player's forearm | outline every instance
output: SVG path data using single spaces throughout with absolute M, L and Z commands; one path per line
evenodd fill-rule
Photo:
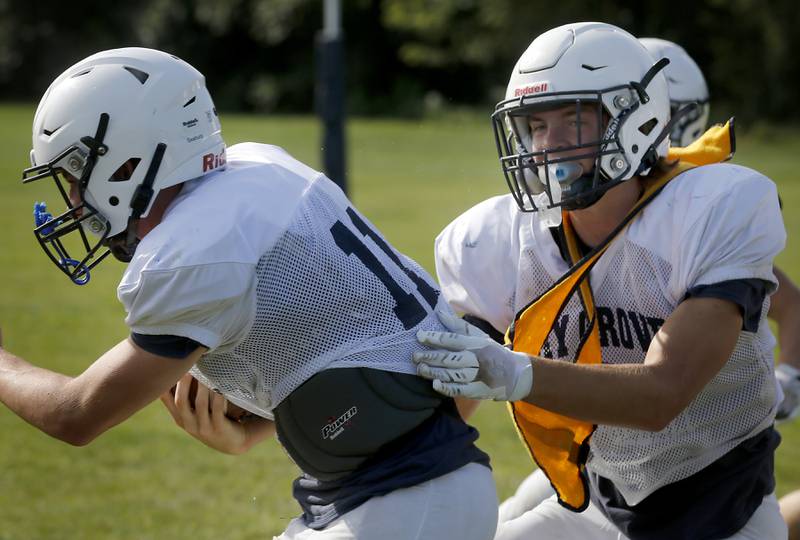
M 651 431 L 658 431 L 671 421 L 678 406 L 670 394 L 668 386 L 659 380 L 658 367 L 646 365 L 578 365 L 566 362 L 536 357 L 533 361 L 533 389 L 527 401 L 550 411 L 593 423 L 620 426 Z
M 778 340 L 780 351 L 778 362 L 790 365 L 796 369 L 800 369 L 800 312 L 792 312 L 784 321 L 779 323 L 778 332 Z
M 721 369 L 734 351 L 742 324 L 742 319 L 737 304 L 716 298 L 689 298 L 678 306 L 652 340 L 643 364 L 612 364 L 586 365 L 543 359 L 534 359 L 532 403 L 559 413 L 595 423 L 615 425 L 659 432 L 678 416 Z
M 67 376 L 34 366 L 3 349 L 0 349 L 0 401 L 24 420 L 48 434 L 71 444 L 79 445 L 85 442 L 77 431 L 73 429 L 77 409 L 75 401 L 64 391 L 73 379 Z
M 800 369 L 800 290 L 777 266 L 774 271 L 779 283 L 779 287 L 776 293 L 771 297 L 769 317 L 777 323 L 778 331 L 778 339 L 780 351 L 779 361 Z
M 779 363 L 785 363 L 794 367 L 800 370 L 800 309 L 788 310 L 775 315 L 770 311 L 770 316 L 777 324 L 777 337 L 780 351 L 778 359 Z

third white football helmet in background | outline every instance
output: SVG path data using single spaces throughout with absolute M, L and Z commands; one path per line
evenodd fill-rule
M 687 146 L 699 137 L 706 129 L 709 117 L 710 106 L 709 101 L 710 97 L 706 81 L 700 68 L 696 63 L 682 47 L 673 42 L 657 38 L 641 38 L 640 42 L 646 47 L 655 60 L 667 57 L 670 61 L 669 65 L 665 68 L 672 115 L 682 108 L 694 102 L 698 104 L 697 108 L 680 119 L 673 128 L 670 138 L 673 145 L 683 147 Z

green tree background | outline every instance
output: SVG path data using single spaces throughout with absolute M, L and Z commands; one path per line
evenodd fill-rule
M 799 121 L 800 113 L 794 98 L 799 80 L 800 17 L 794 0 L 639 0 L 635 1 L 581 0 L 343 0 L 342 5 L 347 54 L 348 111 L 353 115 L 416 116 L 442 108 L 466 106 L 489 107 L 499 99 L 514 61 L 536 35 L 552 27 L 577 20 L 600 20 L 616 24 L 639 36 L 661 37 L 681 43 L 704 70 L 712 92 L 714 120 L 734 114 L 746 123 Z M 0 100 L 37 101 L 49 82 L 68 65 L 97 50 L 134 45 L 164 49 L 188 60 L 205 74 L 218 106 L 223 110 L 267 112 L 312 112 L 314 85 L 314 39 L 322 23 L 322 0 L 151 0 L 108 2 L 93 0 L 75 3 L 52 0 L 0 0 Z

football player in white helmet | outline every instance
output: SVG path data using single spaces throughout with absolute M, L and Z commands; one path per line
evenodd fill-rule
M 129 48 L 99 52 L 69 68 L 52 83 L 39 104 L 33 124 L 32 167 L 23 171 L 23 182 L 54 180 L 66 208 L 58 213 L 37 202 L 35 234 L 51 261 L 75 283 L 84 284 L 108 252 L 129 263 L 117 291 L 131 334 L 74 378 L 34 366 L 0 348 L 0 401 L 31 424 L 52 436 L 81 447 L 160 396 L 181 427 L 207 444 L 225 452 L 240 453 L 277 432 L 283 446 L 303 472 L 292 490 L 304 514 L 291 522 L 280 538 L 487 539 L 495 533 L 497 499 L 487 456 L 476 447 L 477 432 L 462 421 L 452 400 L 432 391 L 431 382 L 416 375 L 411 353 L 425 349 L 413 339 L 417 331 L 445 329 L 433 313 L 440 295 L 434 281 L 416 263 L 394 250 L 330 180 L 274 146 L 243 142 L 225 150 L 216 111 L 201 73 L 171 54 L 149 49 Z M 224 414 L 229 403 L 252 413 L 243 419 L 230 419 Z M 193 376 L 203 384 L 192 398 Z
M 773 427 L 776 405 L 771 336 L 764 309 L 776 285 L 771 259 L 783 248 L 785 237 L 774 183 L 754 170 L 720 162 L 729 156 L 702 138 L 683 162 L 667 161 L 667 135 L 692 109 L 681 109 L 671 118 L 664 59 L 656 62 L 634 36 L 604 23 L 576 23 L 553 29 L 536 38 L 514 67 L 504 101 L 499 103 L 493 116 L 501 166 L 512 194 L 478 203 L 447 226 L 436 240 L 436 266 L 443 294 L 454 309 L 490 333 L 445 314 L 442 319 L 451 332 L 421 332 L 418 337 L 433 350 L 415 354 L 419 374 L 431 378 L 437 391 L 462 398 L 508 400 L 517 426 L 535 460 L 547 474 L 558 495 L 499 527 L 496 538 L 785 538 L 786 531 L 774 494 L 773 453 L 780 439 Z M 505 330 L 512 351 L 496 343 Z
M 699 67 L 683 48 L 672 42 L 657 38 L 640 38 L 639 40 L 656 60 L 667 58 L 671 61 L 664 69 L 668 84 L 672 115 L 694 102 L 698 105 L 676 123 L 670 133 L 670 139 L 673 147 L 687 147 L 706 131 L 710 109 L 707 84 Z M 800 289 L 776 266 L 774 272 L 779 283 L 777 291 L 771 296 L 768 317 L 777 323 L 780 353 L 776 370 L 776 376 L 784 396 L 776 412 L 776 420 L 787 420 L 796 416 L 800 402 L 800 372 L 797 365 L 800 360 Z M 555 493 L 543 471 L 538 469 L 521 483 L 514 495 L 502 502 L 499 511 L 499 521 L 506 521 L 518 517 Z

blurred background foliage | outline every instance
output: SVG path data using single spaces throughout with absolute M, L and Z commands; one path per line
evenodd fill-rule
M 348 109 L 351 114 L 410 117 L 465 106 L 487 108 L 499 100 L 513 63 L 535 36 L 551 27 L 580 20 L 600 20 L 616 24 L 639 36 L 663 37 L 683 45 L 703 69 L 712 91 L 714 121 L 735 113 L 745 126 L 760 122 L 799 121 L 800 110 L 792 100 L 800 77 L 800 34 L 796 29 L 800 20 L 794 0 L 639 0 L 635 1 L 581 0 L 343 0 L 342 5 L 347 54 Z M 108 2 L 88 0 L 78 3 L 53 0 L 0 0 L 0 101 L 37 101 L 52 78 L 72 63 L 98 50 L 133 45 L 160 48 L 182 57 L 204 72 L 219 108 L 226 111 L 304 113 L 313 111 L 314 65 L 314 40 L 322 24 L 322 0 L 147 0 Z
M 618 24 L 636 35 L 661 37 L 681 43 L 703 68 L 711 89 L 714 121 L 736 114 L 739 128 L 750 128 L 739 140 L 736 162 L 761 170 L 779 184 L 790 243 L 777 262 L 796 281 L 800 281 L 800 250 L 793 247 L 800 225 L 800 186 L 796 181 L 800 112 L 792 99 L 800 79 L 800 36 L 796 3 L 785 0 L 640 0 L 633 2 L 597 0 L 342 0 L 347 52 L 347 105 L 351 115 L 395 118 L 355 118 L 349 126 L 350 179 L 355 202 L 399 249 L 433 271 L 432 239 L 453 217 L 484 197 L 504 193 L 487 114 L 500 98 L 515 60 L 537 34 L 557 25 L 578 20 L 600 20 Z M 0 176 L 11 181 L 0 182 L 0 249 L 0 320 L 8 349 L 45 366 L 73 374 L 127 334 L 112 286 L 122 272 L 122 263 L 106 262 L 86 291 L 68 284 L 44 258 L 29 229 L 31 202 L 53 196 L 44 184 L 21 189 L 18 172 L 27 164 L 33 108 L 51 80 L 71 64 L 98 50 L 135 45 L 162 49 L 182 57 L 204 72 L 222 117 L 227 142 L 266 141 L 283 146 L 314 167 L 319 167 L 320 124 L 314 117 L 315 40 L 322 23 L 322 0 L 136 0 L 66 2 L 51 0 L 0 0 L 0 103 L 0 117 Z M 73 449 L 42 435 L 0 405 L 0 539 L 260 539 L 282 530 L 299 509 L 288 495 L 295 470 L 274 440 L 237 459 L 215 453 L 176 429 L 159 403 L 152 405 L 86 449 Z M 500 404 L 483 405 L 474 420 L 482 434 L 479 445 L 491 454 L 500 498 L 508 496 L 533 468 Z M 800 422 L 781 425 L 784 440 L 775 459 L 778 495 L 800 488 Z

